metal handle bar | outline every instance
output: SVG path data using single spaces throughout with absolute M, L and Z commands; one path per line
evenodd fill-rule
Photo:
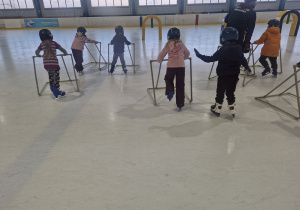
M 57 54 L 59 55 L 55 55 L 58 56 L 72 56 L 72 54 Z M 38 57 L 38 58 L 43 56 L 32 56 L 32 58 L 34 58 Z
M 155 62 L 157 62 L 157 60 L 150 60 L 150 63 Z M 184 60 L 189 60 L 187 59 L 191 60 L 193 58 L 190 57 Z M 170 59 L 163 59 L 165 60 L 161 60 L 164 61 L 168 61 Z

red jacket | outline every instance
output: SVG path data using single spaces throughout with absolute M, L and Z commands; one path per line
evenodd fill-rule
M 280 42 L 281 38 L 280 29 L 279 27 L 271 27 L 267 29 L 258 40 L 254 41 L 254 44 L 260 44 L 264 43 L 264 45 L 261 51 L 261 55 L 269 57 L 277 57 L 279 56 Z

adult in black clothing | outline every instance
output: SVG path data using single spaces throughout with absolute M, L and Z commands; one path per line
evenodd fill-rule
M 242 3 L 234 7 L 234 9 L 229 12 L 225 18 L 226 27 L 233 27 L 237 29 L 239 33 L 238 42 L 242 47 L 244 53 L 248 53 L 250 49 L 250 41 L 255 27 L 256 17 L 256 13 L 254 10 L 257 1 L 255 0 L 245 0 L 245 3 Z
M 217 102 L 211 106 L 211 111 L 218 116 L 220 116 L 222 106 L 225 92 L 227 97 L 228 105 L 230 113 L 234 116 L 235 114 L 235 97 L 234 93 L 236 89 L 236 86 L 240 72 L 240 66 L 243 65 L 248 72 L 251 72 L 248 65 L 247 61 L 244 56 L 241 46 L 237 43 L 238 37 L 238 31 L 234 28 L 230 27 L 226 27 L 222 32 L 221 37 L 221 41 L 222 47 L 218 50 L 211 56 L 206 56 L 201 54 L 195 49 L 196 56 L 205 62 L 213 62 L 218 61 L 217 69 L 216 69 L 218 77 L 217 92 L 215 100 Z

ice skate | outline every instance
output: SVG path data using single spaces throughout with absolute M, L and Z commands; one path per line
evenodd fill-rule
M 60 94 L 58 89 L 51 84 L 50 83 L 50 88 L 53 93 L 55 97 L 55 99 L 58 99 L 59 94 Z
M 228 105 L 228 107 L 229 111 L 233 118 L 235 118 L 236 109 L 235 108 L 235 104 L 230 104 L 232 105 Z
M 126 75 L 128 70 L 125 68 L 123 68 L 124 75 L 125 73 Z
M 110 71 L 108 71 L 112 74 L 114 71 L 115 67 L 116 66 L 112 65 Z
M 248 75 L 252 75 L 252 72 L 250 68 L 245 68 L 244 72 L 245 70 L 245 74 L 246 72 Z
M 277 75 L 278 73 L 276 68 L 274 68 L 272 72 L 273 75 L 276 79 L 277 77 Z
M 215 104 L 211 106 L 211 112 L 215 114 L 215 115 L 219 117 L 220 115 L 221 110 L 222 108 L 222 104 L 216 103 Z
M 167 97 L 169 100 L 170 101 L 171 101 L 174 95 L 174 92 L 170 92 L 167 96 Z
M 67 94 L 63 91 L 59 90 L 58 90 L 60 96 L 63 97 Z
M 262 76 L 264 76 L 270 73 L 271 71 L 270 67 L 266 67 L 264 71 L 262 72 Z

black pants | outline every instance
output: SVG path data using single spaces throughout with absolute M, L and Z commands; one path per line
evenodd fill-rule
M 237 31 L 239 32 L 238 43 L 240 45 L 243 47 L 245 35 L 245 32 L 243 31 Z
M 270 68 L 268 62 L 266 61 L 267 57 L 271 63 L 271 67 L 272 69 L 276 69 L 276 71 L 278 67 L 277 62 L 277 57 L 270 57 L 261 55 L 259 59 L 259 61 L 265 69 L 268 68 Z
M 180 67 L 178 68 L 167 68 L 167 71 L 165 76 L 166 90 L 165 94 L 167 95 L 171 92 L 174 92 L 174 78 L 176 75 L 176 101 L 177 107 L 182 107 L 184 106 L 185 90 L 185 67 Z
M 235 101 L 235 95 L 234 95 L 236 88 L 237 83 L 239 79 L 239 75 L 227 75 L 225 76 L 219 76 L 218 79 L 216 94 L 216 96 L 215 101 L 220 104 L 224 103 L 223 102 L 225 92 L 226 93 L 227 99 L 229 105 L 233 104 Z
M 52 70 L 46 70 L 48 71 L 49 79 L 49 83 L 53 85 L 54 87 L 59 88 L 60 86 L 59 82 L 60 80 L 60 74 L 59 76 L 60 70 L 54 69 L 50 69 Z
M 123 70 L 125 67 L 126 69 L 126 64 L 124 58 L 124 53 L 114 53 L 113 58 L 113 60 L 111 64 L 112 66 L 116 66 L 115 65 L 117 62 L 118 57 L 119 57 L 122 65 Z
M 75 61 L 75 69 L 78 71 L 82 71 L 83 69 L 82 62 L 83 64 L 83 52 L 80 50 L 72 49 L 73 56 Z

